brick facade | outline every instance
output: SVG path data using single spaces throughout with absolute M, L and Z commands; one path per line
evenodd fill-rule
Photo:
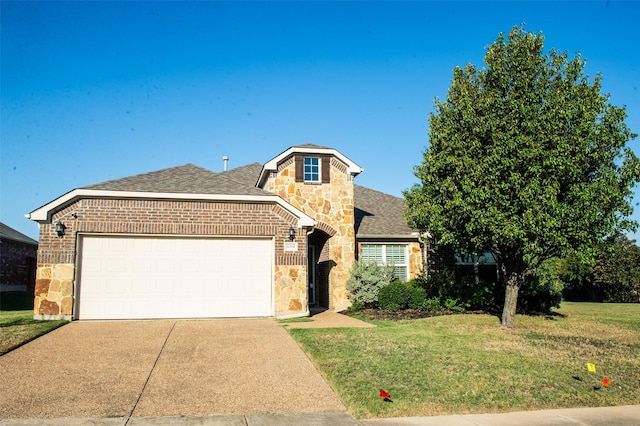
M 221 236 L 274 237 L 276 274 L 274 278 L 277 316 L 306 312 L 306 281 L 298 279 L 287 281 L 284 277 L 303 275 L 306 268 L 306 243 L 304 233 L 298 233 L 295 240 L 301 249 L 295 253 L 284 253 L 284 242 L 289 240 L 289 227 L 298 220 L 293 215 L 275 203 L 122 199 L 108 199 L 93 198 L 79 200 L 52 214 L 51 223 L 40 224 L 40 242 L 34 312 L 37 317 L 58 317 L 71 318 L 73 307 L 73 286 L 79 233 L 130 235 Z M 56 234 L 55 227 L 58 220 L 62 221 L 66 227 L 64 235 L 60 237 Z
M 25 291 L 29 289 L 33 289 L 35 284 L 37 245 L 33 244 L 28 244 L 3 238 L 0 243 L 0 283 L 4 289 L 16 289 Z

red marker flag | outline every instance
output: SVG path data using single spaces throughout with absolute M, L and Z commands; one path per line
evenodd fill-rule
M 391 396 L 390 394 L 382 389 L 380 389 L 380 397 L 385 398 L 390 398 Z
M 607 387 L 612 381 L 606 377 L 603 377 L 602 380 L 602 385 L 603 387 Z

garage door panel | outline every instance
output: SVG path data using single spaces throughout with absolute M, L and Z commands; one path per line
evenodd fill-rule
M 273 255 L 272 241 L 268 239 L 170 238 L 82 236 L 79 282 L 79 298 L 77 318 L 84 319 L 187 318 L 265 316 L 273 316 L 272 297 Z

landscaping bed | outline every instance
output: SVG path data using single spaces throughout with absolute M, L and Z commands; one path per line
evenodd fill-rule
M 395 311 L 380 309 L 364 309 L 353 312 L 342 312 L 347 315 L 368 320 L 406 320 L 426 318 L 449 315 L 478 314 L 487 314 L 487 312 L 481 310 L 467 311 L 449 310 L 447 309 L 439 311 L 429 311 L 414 309 L 406 309 Z

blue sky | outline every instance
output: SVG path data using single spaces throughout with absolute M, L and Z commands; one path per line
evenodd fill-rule
M 528 31 L 545 33 L 545 45 L 587 58 L 587 75 L 603 74 L 603 92 L 611 94 L 611 103 L 627 106 L 627 125 L 640 134 L 640 40 L 637 24 L 640 2 L 610 0 L 585 2 L 252 2 L 1 2 L 1 98 L 0 221 L 34 238 L 38 238 L 37 225 L 23 215 L 75 188 L 122 177 L 190 163 L 221 172 L 223 155 L 230 156 L 229 167 L 267 161 L 292 145 L 311 143 L 336 148 L 365 169 L 355 183 L 399 196 L 416 181 L 413 172 L 427 146 L 428 115 L 436 97 L 445 98 L 455 66 L 471 63 L 481 66 L 486 47 L 501 33 L 525 22 Z M 629 145 L 640 155 L 640 138 Z M 640 221 L 640 205 L 633 216 Z M 640 203 L 640 188 L 633 203 Z

